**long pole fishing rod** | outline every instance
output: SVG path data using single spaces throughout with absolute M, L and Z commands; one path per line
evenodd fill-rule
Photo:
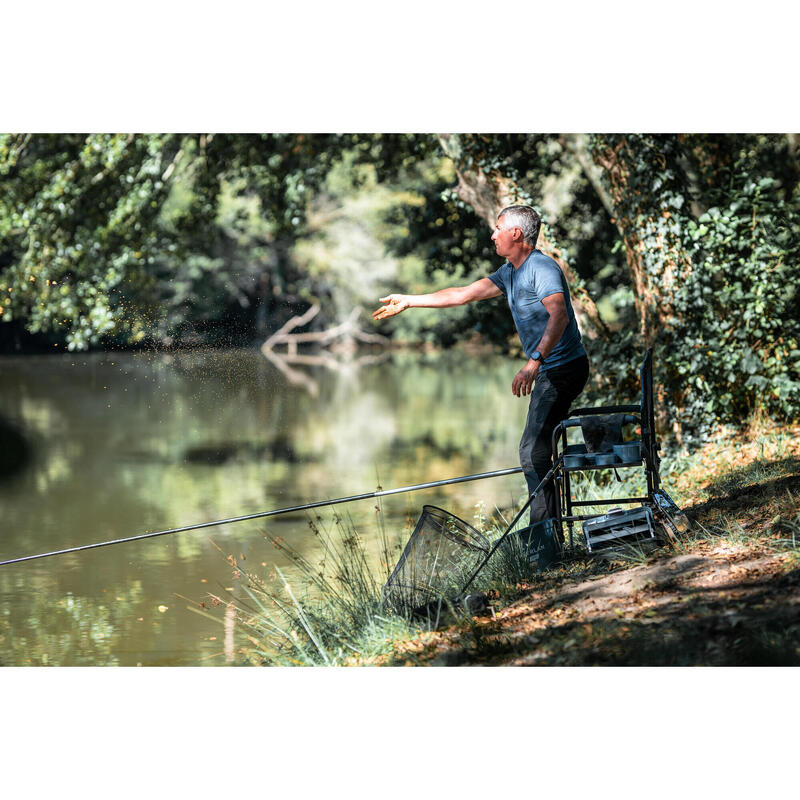
M 380 497 L 487 478 L 513 474 L 523 471 L 521 467 L 516 467 L 409 486 L 354 495 L 330 500 L 320 501 L 241 516 L 141 534 L 129 537 L 73 547 L 55 551 L 20 557 L 0 562 L 0 566 L 107 546 L 210 527 L 250 520 L 360 500 Z

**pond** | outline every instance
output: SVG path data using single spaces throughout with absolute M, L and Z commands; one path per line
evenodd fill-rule
M 0 357 L 0 414 L 23 430 L 33 449 L 28 465 L 0 484 L 0 560 L 328 499 L 516 466 L 518 441 L 527 411 L 527 400 L 513 397 L 510 386 L 519 364 L 502 356 L 452 351 L 440 354 L 397 353 L 314 366 L 274 364 L 255 350 L 218 350 L 166 354 L 146 352 Z M 209 620 L 188 608 L 214 594 L 228 599 L 242 592 L 227 555 L 259 574 L 292 567 L 269 539 L 278 536 L 312 560 L 319 543 L 309 528 L 310 512 L 297 513 L 207 528 L 0 567 L 0 665 L 222 665 L 239 663 L 231 619 Z M 488 514 L 513 507 L 525 490 L 521 474 L 383 497 L 380 514 L 390 538 L 404 540 L 425 503 L 439 505 L 472 522 L 482 501 Z M 374 498 L 313 512 L 335 536 L 334 513 L 346 515 L 367 545 L 378 541 L 379 522 Z

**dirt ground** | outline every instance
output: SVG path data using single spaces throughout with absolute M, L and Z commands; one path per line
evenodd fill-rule
M 556 578 L 522 591 L 524 596 L 505 608 L 444 631 L 424 634 L 420 639 L 403 644 L 390 663 L 444 665 L 474 664 L 495 665 L 750 665 L 800 665 L 800 561 L 794 556 L 761 548 L 699 545 L 690 552 L 658 558 L 655 562 L 578 582 Z
M 596 665 L 663 666 L 698 665 L 729 666 L 800 665 L 800 549 L 791 541 L 798 529 L 796 519 L 800 474 L 785 475 L 748 487 L 740 487 L 685 510 L 694 523 L 692 532 L 676 546 L 662 547 L 636 564 L 587 560 L 565 563 L 561 569 L 550 571 L 528 585 L 517 586 L 518 596 L 506 605 L 448 628 L 397 645 L 394 654 L 382 663 L 417 665 L 541 665 L 586 666 Z M 800 462 L 794 462 L 788 471 L 796 472 Z M 726 530 L 715 526 L 727 520 Z

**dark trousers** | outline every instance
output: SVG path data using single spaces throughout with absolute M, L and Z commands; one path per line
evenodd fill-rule
M 531 494 L 552 467 L 552 434 L 556 425 L 568 416 L 571 404 L 584 388 L 589 374 L 589 359 L 585 355 L 564 364 L 538 373 L 530 399 L 528 414 L 519 449 L 520 461 Z M 553 482 L 549 481 L 532 502 L 530 509 L 530 525 L 545 519 L 556 517 L 556 500 Z

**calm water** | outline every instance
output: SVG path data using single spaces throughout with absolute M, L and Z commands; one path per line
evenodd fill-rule
M 403 354 L 339 371 L 295 366 L 288 375 L 254 351 L 217 351 L 179 355 L 109 354 L 0 358 L 0 413 L 24 429 L 34 445 L 34 459 L 22 473 L 0 485 L 0 560 L 319 500 L 513 466 L 528 401 L 512 396 L 509 386 L 518 365 L 505 358 L 451 353 L 437 357 Z M 237 631 L 187 610 L 192 601 L 205 601 L 209 592 L 235 597 L 243 593 L 225 556 L 244 557 L 247 568 L 262 573 L 287 563 L 264 536 L 280 536 L 313 559 L 315 542 L 305 513 L 200 530 L 0 567 L 0 665 L 218 665 L 240 661 L 232 651 Z M 400 539 L 425 502 L 441 505 L 471 522 L 478 501 L 507 510 L 524 490 L 521 476 L 517 475 L 382 498 L 386 529 Z M 343 505 L 367 543 L 378 541 L 374 499 Z M 333 509 L 321 509 L 322 520 L 332 528 Z

